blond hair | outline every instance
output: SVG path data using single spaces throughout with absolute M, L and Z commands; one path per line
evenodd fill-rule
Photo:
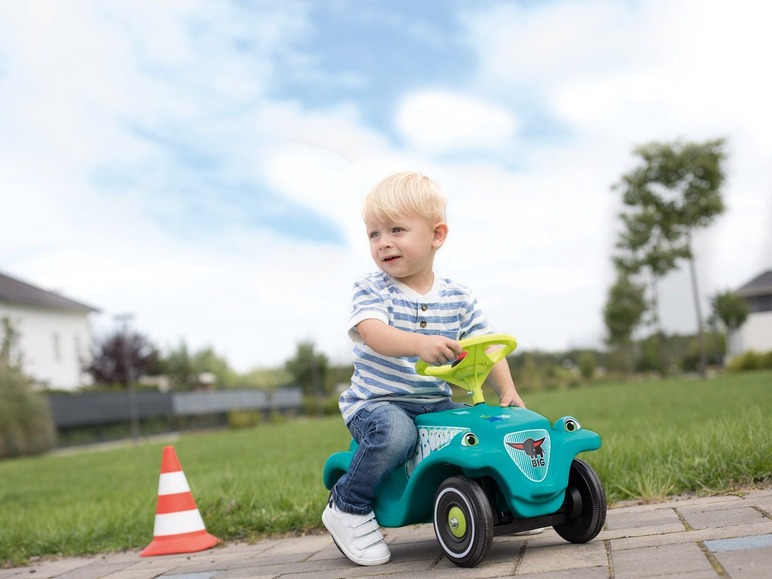
M 376 185 L 366 197 L 362 210 L 362 214 L 366 221 L 370 217 L 382 220 L 394 220 L 400 216 L 415 215 L 426 218 L 431 225 L 446 220 L 446 198 L 438 184 L 426 176 L 415 172 L 402 172 L 388 176 Z

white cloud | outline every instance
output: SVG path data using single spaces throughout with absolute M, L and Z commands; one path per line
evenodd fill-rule
M 479 98 L 443 90 L 422 90 L 407 95 L 400 102 L 396 117 L 397 128 L 410 146 L 420 150 L 435 153 L 484 150 L 493 150 L 509 143 L 514 136 L 517 129 L 517 121 L 510 111 L 493 103 L 487 102 Z
M 469 46 L 480 56 L 478 79 L 489 90 L 510 91 L 518 87 L 524 91 L 544 91 L 579 79 L 601 75 L 637 60 L 635 51 L 647 52 L 646 60 L 657 59 L 656 44 L 650 45 L 640 36 L 640 30 L 647 27 L 646 14 L 633 5 L 603 0 L 550 2 L 541 6 L 522 6 L 512 3 L 500 3 L 487 10 L 467 10 L 464 20 L 467 26 Z

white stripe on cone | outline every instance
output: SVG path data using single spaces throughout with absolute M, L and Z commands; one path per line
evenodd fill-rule
M 205 525 L 198 509 L 192 509 L 192 510 L 156 515 L 154 529 L 154 536 L 159 537 L 205 530 Z
M 182 493 L 191 491 L 185 475 L 181 470 L 176 472 L 166 473 L 162 473 L 159 480 L 158 495 L 164 495 Z

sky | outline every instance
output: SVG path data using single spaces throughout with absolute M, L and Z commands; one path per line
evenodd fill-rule
M 739 287 L 772 265 L 772 84 L 768 79 L 772 6 L 756 1 L 675 0 L 415 1 L 403 0 L 164 1 L 4 0 L 0 5 L 0 271 L 100 309 L 91 319 L 97 338 L 118 329 L 117 315 L 131 314 L 131 326 L 165 351 L 185 343 L 191 351 L 211 347 L 238 371 L 282 365 L 308 339 L 335 363 L 349 362 L 351 345 L 346 333 L 353 282 L 374 269 L 359 209 L 364 196 L 383 176 L 411 169 L 435 178 L 448 196 L 449 239 L 437 256 L 435 271 L 471 287 L 495 330 L 516 336 L 522 350 L 600 347 L 605 336 L 602 309 L 614 277 L 611 257 L 619 230 L 620 194 L 611 187 L 637 164 L 632 149 L 647 142 L 702 141 L 726 137 L 725 213 L 695 238 L 699 292 L 705 313 L 710 294 Z M 661 283 L 662 317 L 668 332 L 694 332 L 697 326 L 686 267 Z

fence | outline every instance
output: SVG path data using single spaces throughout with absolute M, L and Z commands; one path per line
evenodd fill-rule
M 276 412 L 287 414 L 299 412 L 303 405 L 301 388 L 282 388 L 269 393 L 257 390 L 238 390 L 178 393 L 136 392 L 139 421 L 162 419 L 172 421 L 181 418 L 211 415 L 224 415 L 232 411 L 258 411 L 268 414 Z M 130 420 L 130 407 L 128 393 L 84 393 L 80 394 L 52 394 L 48 396 L 52 416 L 56 427 L 59 431 L 83 427 L 128 424 Z

